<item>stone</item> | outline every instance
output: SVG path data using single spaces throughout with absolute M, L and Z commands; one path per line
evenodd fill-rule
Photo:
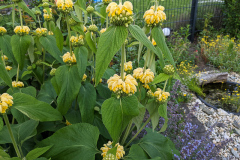
M 234 131 L 236 134 L 240 135 L 240 130 L 235 128 Z
M 238 129 L 240 129 L 240 125 L 238 121 L 234 120 L 233 124 L 235 128 L 236 127 Z
M 209 128 L 213 125 L 212 124 L 211 121 L 208 121 L 204 124 Z
M 202 101 L 198 99 L 196 99 L 196 103 L 200 104 L 198 105 L 202 104 Z
M 217 123 L 216 127 L 217 126 L 218 127 L 225 128 L 227 126 L 223 123 Z
M 209 115 L 212 115 L 214 113 L 206 107 L 204 107 L 203 106 L 202 111 Z
M 235 151 L 232 147 L 231 152 L 236 158 L 239 158 L 239 153 L 238 155 L 237 151 Z
M 238 151 L 240 151 L 240 145 L 237 146 Z
M 228 114 L 227 112 L 222 109 L 218 109 L 217 112 L 218 110 L 218 115 L 225 116 L 229 115 Z

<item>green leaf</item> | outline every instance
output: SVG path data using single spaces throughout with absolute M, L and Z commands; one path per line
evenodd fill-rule
M 169 160 L 174 158 L 173 157 L 171 146 L 170 148 L 169 143 L 168 137 L 167 139 L 164 135 L 154 132 L 152 132 L 151 129 L 146 130 L 148 131 L 147 135 L 142 138 L 139 142 L 138 145 L 152 158 L 161 157 L 161 159 L 165 160 Z
M 87 67 L 88 49 L 83 46 L 81 47 L 77 47 L 74 51 L 76 57 L 78 70 L 80 79 L 82 79 Z
M 54 144 L 52 148 L 43 155 L 45 157 L 60 160 L 67 160 L 65 159 L 73 160 L 77 159 L 90 160 L 95 160 L 95 154 L 99 152 L 97 148 L 97 143 L 99 135 L 99 131 L 98 128 L 89 124 L 81 123 L 77 124 L 74 124 L 60 129 L 51 136 L 44 140 L 39 143 L 38 146 L 42 147 L 44 146 L 48 146 Z
M 100 114 L 96 113 L 95 113 L 93 125 L 97 127 L 98 127 L 99 130 L 102 136 L 104 136 L 106 139 L 111 140 L 111 137 L 108 132 L 102 121 L 102 118 Z
M 93 13 L 98 16 L 102 18 L 102 19 L 106 19 L 107 18 L 103 16 L 103 15 L 96 11 L 93 12 Z
M 11 112 L 13 116 L 16 120 L 18 123 L 22 123 L 28 120 L 29 120 L 29 118 L 21 112 L 14 108 L 11 108 Z
M 18 6 L 22 8 L 23 10 L 23 11 L 27 12 L 30 16 L 34 18 L 35 22 L 36 21 L 36 17 L 33 12 L 29 9 L 24 1 L 22 1 L 18 3 Z
M 62 117 L 60 113 L 50 105 L 44 102 L 40 101 L 29 95 L 22 93 L 16 93 L 13 95 L 14 101 L 13 108 L 17 109 L 18 110 L 30 118 L 39 121 L 53 121 L 62 120 Z
M 164 132 L 167 128 L 168 124 L 167 126 L 168 121 L 167 112 L 167 103 L 163 103 L 165 104 L 161 104 L 158 109 L 158 112 L 160 116 L 164 118 L 165 122 L 164 120 L 164 124 L 159 132 Z
M 77 25 L 73 26 L 71 26 L 71 28 L 72 30 L 77 32 L 81 34 L 84 34 L 84 28 L 82 23 L 78 23 Z
M 34 39 L 35 38 L 31 37 L 31 42 L 29 46 L 28 51 L 29 58 L 31 62 L 32 63 L 33 63 L 35 58 L 34 55 Z
M 13 4 L 9 4 L 11 5 L 4 5 L 0 6 L 0 10 L 13 7 Z
M 28 86 L 28 87 L 20 89 L 22 93 L 24 93 L 29 95 L 33 97 L 36 97 L 36 92 L 37 94 L 36 88 L 35 88 L 32 86 Z
M 39 40 L 41 44 L 47 52 L 48 52 L 59 62 L 63 64 L 63 62 L 62 57 L 61 59 L 62 54 L 57 45 L 56 40 L 54 36 L 47 35 L 46 37 L 42 36 Z
M 162 67 L 162 70 L 165 66 L 165 62 L 163 58 L 163 54 L 160 48 L 158 47 L 156 47 L 158 55 L 157 53 L 157 55 L 159 59 L 161 69 Z
M 129 154 L 125 157 L 127 160 L 145 160 L 149 159 L 148 155 L 147 154 L 139 145 L 135 144 L 131 146 Z M 161 158 L 159 157 L 155 157 L 157 158 L 150 158 L 153 160 L 161 160 Z
M 100 9 L 100 14 L 105 18 L 101 18 L 101 24 L 103 25 L 105 21 L 106 18 L 105 17 L 107 16 L 106 9 L 106 5 L 102 5 L 102 7 Z
M 39 122 L 33 120 L 29 120 L 25 122 L 20 124 L 13 124 L 12 123 L 11 128 L 13 132 L 13 135 L 15 139 L 17 144 L 22 145 L 23 143 L 23 142 L 32 137 L 37 133 L 36 129 L 38 125 Z M 4 126 L 2 130 L 0 132 L 0 144 L 11 143 L 12 143 L 12 141 L 10 137 L 9 132 L 7 128 L 7 126 Z
M 139 26 L 135 25 L 130 25 L 129 28 L 129 30 L 133 37 L 143 44 L 148 48 L 154 52 L 155 53 L 157 52 L 155 47 L 154 47 L 152 43 L 147 37 L 144 32 Z
M 2 50 L 4 55 L 5 55 L 16 64 L 16 61 L 13 54 L 12 50 L 11 41 L 11 37 L 8 35 L 2 35 L 4 36 L 0 36 L 0 49 Z
M 173 78 L 181 81 L 181 78 L 178 73 L 175 72 L 173 76 Z
M 61 29 L 61 25 L 62 13 L 60 13 L 59 17 L 56 22 L 56 24 L 59 29 Z
M 13 35 L 11 39 L 12 50 L 15 57 L 18 63 L 21 70 L 23 69 L 25 60 L 25 54 L 26 54 L 30 44 L 31 44 L 32 39 L 30 35 L 26 35 L 22 36 L 18 35 Z
M 2 60 L 1 55 L 0 58 L 0 70 L 1 72 L 0 77 L 11 89 L 12 87 L 12 80 L 9 75 L 6 69 L 5 70 L 5 66 Z
M 81 6 L 85 11 L 86 9 L 86 0 L 77 0 L 78 5 Z
M 156 76 L 151 84 L 155 84 L 168 80 L 170 77 L 171 76 L 164 73 L 160 73 L 157 77 Z
M 45 147 L 40 148 L 36 148 L 32 150 L 26 155 L 26 159 L 29 160 L 33 160 L 37 158 L 49 150 L 52 146 L 53 145 Z
M 37 99 L 41 101 L 45 102 L 49 104 L 53 103 L 57 96 L 57 95 L 52 84 L 50 80 L 46 81 L 45 81 L 41 88 L 41 89 L 38 94 Z
M 0 132 L 2 130 L 3 126 L 3 120 L 0 116 Z
M 85 36 L 86 38 L 86 40 L 91 50 L 95 53 L 97 52 L 96 45 L 93 41 L 91 36 L 91 32 L 87 32 Z
M 86 82 L 81 86 L 80 91 L 78 97 L 79 108 L 80 110 L 82 121 L 83 122 L 92 124 L 94 119 L 94 109 L 96 102 L 97 94 L 96 96 L 96 91 L 94 87 L 91 83 L 87 82 Z
M 0 149 L 0 160 L 6 160 L 7 158 L 11 158 L 10 157 L 4 150 Z
M 113 69 L 107 68 L 105 72 L 102 77 L 102 78 L 107 79 L 108 79 L 114 75 L 116 73 Z
M 56 39 L 56 43 L 59 50 L 62 52 L 63 48 L 63 43 L 64 39 L 61 31 L 58 27 L 55 27 L 55 30 L 53 32 Z
M 57 84 L 60 89 L 60 93 L 59 93 L 57 101 L 58 105 L 58 109 L 61 113 L 62 115 L 66 114 L 69 109 L 72 105 L 73 100 L 75 100 L 79 92 L 79 90 L 81 86 L 81 79 L 80 79 L 77 66 L 75 65 L 69 67 L 65 65 L 60 67 L 56 70 L 56 74 L 55 75 Z
M 112 26 L 108 28 L 107 31 L 102 34 L 99 40 L 98 49 L 96 55 L 96 85 L 98 84 L 100 79 L 103 75 L 109 64 L 116 53 L 121 47 L 122 45 L 125 41 L 128 35 L 128 31 L 127 31 L 126 27 L 120 26 Z
M 23 72 L 21 77 L 22 79 L 27 75 L 32 74 L 34 72 L 32 70 L 28 70 Z
M 143 122 L 146 111 L 145 107 L 139 102 L 139 115 L 133 118 L 133 123 L 136 125 L 137 129 L 138 130 L 139 130 Z
M 153 38 L 156 42 L 159 47 L 164 55 L 170 62 L 175 68 L 175 63 L 171 53 L 165 41 L 165 37 L 161 28 L 162 27 L 155 27 L 152 29 L 152 33 L 151 33 Z
M 120 102 L 120 99 L 117 99 L 113 97 L 104 101 L 104 102 L 102 105 L 102 118 L 103 122 L 112 138 L 114 143 L 117 143 L 122 133 L 128 124 L 131 119 L 139 114 L 138 105 L 138 101 L 136 97 L 135 96 L 132 96 L 128 97 L 124 97 Z
M 159 103 L 158 103 L 154 101 L 155 102 L 148 103 L 146 106 L 147 109 L 151 117 L 152 129 L 153 130 L 158 126 L 160 115 L 159 117 L 158 111 Z

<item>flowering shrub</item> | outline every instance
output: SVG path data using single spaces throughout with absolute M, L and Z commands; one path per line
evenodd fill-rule
M 57 0 L 54 4 L 45 0 L 31 11 L 24 2 L 20 0 L 7 7 L 17 8 L 20 16 L 20 26 L 13 26 L 15 34 L 10 36 L 4 27 L 0 27 L 0 47 L 1 51 L 0 68 L 0 80 L 1 94 L 0 109 L 1 113 L 0 122 L 0 137 L 9 136 L 0 140 L 0 152 L 5 158 L 14 157 L 18 159 L 35 159 L 39 157 L 47 159 L 84 159 L 88 160 L 99 159 L 173 159 L 174 154 L 180 156 L 174 145 L 168 138 L 158 133 L 150 131 L 146 136 L 139 140 L 135 140 L 147 124 L 151 122 L 155 130 L 160 116 L 167 121 L 167 104 L 170 96 L 171 80 L 179 78 L 172 55 L 168 48 L 160 25 L 166 18 L 163 7 L 159 5 L 157 0 L 144 17 L 146 21 L 146 27 L 149 32 L 145 33 L 139 26 L 131 24 L 134 20 L 133 5 L 128 1 L 116 3 L 109 0 L 103 2 L 100 10 L 106 12 L 102 14 L 98 13 L 92 5 L 86 6 L 85 1 L 79 0 L 73 4 L 73 0 Z M 146 60 L 143 66 L 136 67 L 132 65 L 132 61 L 127 61 L 126 45 L 130 36 L 138 44 L 146 46 L 147 50 L 144 56 Z M 109 67 L 112 59 L 119 50 L 121 55 L 121 64 L 117 72 Z M 26 12 L 37 24 L 36 30 L 26 25 L 22 18 L 22 11 Z M 163 74 L 155 70 L 155 56 L 161 61 L 160 66 L 165 69 Z M 101 17 L 104 28 L 100 30 L 99 25 L 94 24 L 93 14 Z M 144 115 L 148 111 L 151 115 L 143 125 Z M 138 133 L 131 135 L 136 125 Z M 167 127 L 167 122 L 160 130 L 165 131 Z M 41 12 L 37 7 L 43 7 L 43 18 Z M 4 120 L 6 125 L 3 125 L 2 116 Z
M 207 36 L 202 37 L 201 40 L 201 51 L 214 66 L 219 67 L 219 68 L 224 70 L 231 71 L 240 72 L 239 68 L 240 54 L 240 42 L 236 40 L 234 39 L 236 38 L 230 38 L 229 35 L 224 36 L 220 35 L 219 35 L 215 38 L 211 38 Z

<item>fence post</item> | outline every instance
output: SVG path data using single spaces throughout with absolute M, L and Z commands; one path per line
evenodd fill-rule
M 198 0 L 192 0 L 191 14 L 190 21 L 190 28 L 191 28 L 190 32 L 190 36 L 189 38 L 192 43 L 194 40 L 195 29 L 197 17 L 198 2 Z

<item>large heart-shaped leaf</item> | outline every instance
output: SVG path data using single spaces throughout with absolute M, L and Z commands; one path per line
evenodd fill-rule
M 47 103 L 50 104 L 56 99 L 57 95 L 52 84 L 50 80 L 46 81 L 45 81 L 41 88 L 41 89 L 38 94 L 37 99 L 39 100 Z
M 13 35 L 11 39 L 12 50 L 16 60 L 17 60 L 18 63 L 21 70 L 23 69 L 25 60 L 25 54 L 27 53 L 29 46 L 31 43 L 32 39 L 30 35 L 26 35 L 22 36 L 18 35 Z
M 48 147 L 36 148 L 32 150 L 26 155 L 26 159 L 29 160 L 34 160 L 43 154 L 51 148 L 53 146 L 46 146 Z
M 21 112 L 25 115 L 32 119 L 39 121 L 53 121 L 62 120 L 62 117 L 60 113 L 50 105 L 47 103 L 40 101 L 29 95 L 22 93 L 15 93 L 13 96 L 13 103 L 14 101 L 13 108 L 14 108 Z
M 37 134 L 36 127 L 37 127 L 39 122 L 33 120 L 29 120 L 25 122 L 20 124 L 13 124 L 12 123 L 11 128 L 13 132 L 13 135 L 15 139 L 17 144 L 21 145 L 24 141 L 32 137 Z M 7 128 L 7 126 L 4 126 L 2 130 L 0 132 L 0 144 L 11 143 L 12 143 L 11 136 L 10 138 L 9 132 Z
M 103 122 L 112 138 L 115 143 L 117 143 L 119 139 L 121 134 L 124 130 L 128 124 L 131 119 L 139 114 L 138 103 L 138 101 L 136 97 L 134 96 L 128 96 L 130 97 L 125 97 L 121 99 L 117 99 L 113 97 L 105 101 L 104 102 L 102 105 L 102 116 Z
M 113 57 L 120 48 L 125 41 L 128 35 L 128 31 L 127 31 L 126 27 L 120 26 L 112 26 L 107 29 L 107 31 L 102 34 L 99 40 L 98 49 L 96 55 L 96 78 L 95 76 L 96 81 L 96 85 L 98 84 L 101 77 L 102 77 L 106 70 Z
M 87 82 L 81 86 L 80 91 L 78 97 L 79 108 L 81 113 L 82 122 L 91 123 L 93 122 L 94 118 L 94 109 L 96 102 L 96 98 L 97 96 L 96 91 L 94 87 L 91 83 Z
M 63 63 L 62 57 L 61 59 L 62 54 L 57 45 L 57 44 L 56 40 L 54 36 L 47 35 L 46 37 L 42 36 L 39 40 L 41 44 L 47 52 L 51 54 L 58 62 Z
M 81 86 L 81 79 L 79 76 L 78 69 L 76 65 L 70 66 L 70 67 L 66 65 L 59 67 L 56 72 L 55 76 L 58 88 L 60 89 L 60 93 L 59 93 L 57 101 L 58 105 L 58 109 L 61 113 L 62 115 L 66 114 L 69 109 L 72 105 L 73 100 L 75 100 L 79 92 L 79 90 Z
M 53 135 L 42 141 L 38 144 L 38 147 L 42 147 L 52 145 L 53 143 L 53 147 L 42 156 L 49 158 L 51 157 L 52 160 L 81 160 L 79 159 L 86 160 L 95 160 L 95 154 L 99 152 L 97 148 L 97 143 L 99 135 L 99 131 L 98 128 L 89 124 L 84 123 L 80 123 L 78 124 L 74 124 L 63 128 L 54 133 Z

